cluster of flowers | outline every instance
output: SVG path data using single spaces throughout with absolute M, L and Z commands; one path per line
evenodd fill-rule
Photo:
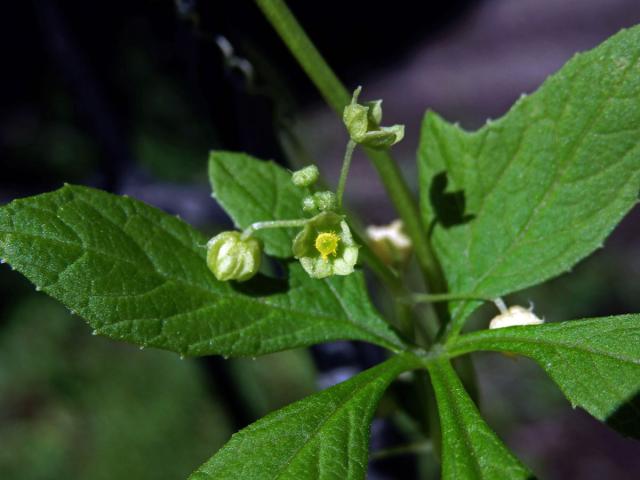
M 312 278 L 323 278 L 333 275 L 348 275 L 353 272 L 358 258 L 359 247 L 354 240 L 341 208 L 341 198 L 342 192 L 339 187 L 337 196 L 333 191 L 318 191 L 304 198 L 301 206 L 302 212 L 313 217 L 299 220 L 283 220 L 256 222 L 244 231 L 225 231 L 213 237 L 207 244 L 207 265 L 219 281 L 245 281 L 253 277 L 259 270 L 262 256 L 262 247 L 259 240 L 251 235 L 255 230 L 266 228 L 290 227 L 294 224 L 302 227 L 292 243 L 292 254 Z M 354 91 L 352 102 L 344 110 L 343 121 L 349 133 L 351 146 L 358 144 L 369 148 L 386 149 L 400 141 L 404 135 L 404 126 L 398 125 L 383 128 L 379 125 L 382 118 L 381 99 L 361 105 L 356 102 L 361 89 Z M 292 173 L 292 182 L 299 187 L 311 187 L 318 180 L 319 172 L 315 164 Z M 345 178 L 351 156 L 352 148 L 348 148 L 347 168 L 343 169 Z

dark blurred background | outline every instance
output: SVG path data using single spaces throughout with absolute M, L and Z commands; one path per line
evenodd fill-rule
M 0 20 L 2 71 L 0 78 L 0 203 L 59 188 L 66 180 L 136 197 L 180 216 L 208 233 L 230 226 L 228 219 L 211 199 L 206 177 L 207 154 L 212 149 L 240 150 L 291 166 L 317 162 L 329 180 L 336 181 L 346 137 L 342 125 L 326 106 L 251 1 L 144 0 L 100 2 L 30 0 L 5 3 Z M 231 433 L 272 410 L 346 378 L 382 359 L 381 352 L 363 345 L 343 342 L 259 358 L 224 362 L 217 358 L 181 361 L 173 354 L 136 348 L 92 336 L 84 323 L 5 266 L 0 269 L 0 479 L 183 479 L 226 441 Z M 393 150 L 408 178 L 416 180 L 415 152 L 421 118 L 428 107 L 471 129 L 503 114 L 522 92 L 531 92 L 576 52 L 593 47 L 620 29 L 640 22 L 640 3 L 636 0 L 458 0 L 423 2 L 325 2 L 290 1 L 291 8 L 348 88 L 364 85 L 364 99 L 384 98 L 386 123 L 406 123 L 408 137 Z M 542 479 L 634 479 L 640 477 L 640 446 L 569 406 L 555 386 L 532 361 L 489 354 L 475 356 L 483 412 L 493 428 Z M 569 274 L 507 300 L 524 304 L 534 300 L 538 314 L 550 321 L 640 311 L 637 283 L 640 277 L 639 210 L 635 209 L 600 250 Z M 437 468 L 428 443 L 416 438 L 409 421 L 387 411 L 394 399 L 384 399 L 381 409 L 387 420 L 377 420 L 372 427 L 372 479 L 414 478 L 420 468 L 426 478 L 437 478 Z M 395 217 L 369 164 L 358 155 L 348 186 L 348 201 L 366 222 L 387 223 Z M 411 442 L 421 454 L 387 457 L 378 451 Z M 481 327 L 494 312 L 484 308 L 475 317 Z

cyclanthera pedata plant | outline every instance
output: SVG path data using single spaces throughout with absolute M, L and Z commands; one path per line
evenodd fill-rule
M 369 342 L 387 350 L 388 360 L 345 381 L 273 413 L 235 434 L 227 444 L 190 476 L 193 480 L 230 479 L 358 479 L 366 475 L 370 423 L 383 392 L 401 374 L 409 371 L 422 409 L 435 408 L 425 435 L 433 435 L 445 479 L 519 479 L 534 475 L 507 448 L 485 422 L 451 360 L 476 351 L 487 350 L 531 357 L 546 371 L 571 403 L 630 435 L 638 435 L 637 394 L 640 387 L 640 314 L 545 323 L 527 307 L 505 306 L 500 297 L 560 275 L 599 247 L 623 216 L 637 203 L 640 190 L 640 27 L 622 31 L 591 51 L 577 55 L 530 96 L 522 96 L 504 117 L 470 133 L 428 111 L 424 117 L 418 154 L 420 199 L 417 207 L 388 150 L 403 137 L 403 126 L 383 127 L 381 101 L 367 102 L 347 93 L 281 1 L 258 0 L 258 4 L 330 105 L 341 115 L 349 138 L 336 192 L 316 187 L 320 170 L 314 165 L 295 172 L 241 153 L 213 151 L 208 162 L 213 196 L 231 217 L 237 229 L 208 239 L 179 219 L 136 200 L 70 184 L 57 191 L 14 201 L 0 208 L 0 257 L 42 290 L 85 318 L 97 334 L 139 345 L 173 351 L 182 356 L 216 355 L 249 357 L 341 339 Z M 357 230 L 342 202 L 353 149 L 365 148 L 402 220 L 367 237 Z M 369 267 L 396 302 L 397 315 L 387 320 L 371 305 L 361 269 Z M 471 313 L 485 301 L 495 301 L 501 311 L 488 328 L 465 334 L 462 330 Z M 403 277 L 411 249 L 429 290 L 410 293 Z M 286 272 L 286 288 L 268 288 L 276 281 L 259 270 L 276 261 Z M 423 302 L 434 302 L 428 313 L 413 307 Z

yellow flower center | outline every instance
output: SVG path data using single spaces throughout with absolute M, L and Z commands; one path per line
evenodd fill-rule
M 326 262 L 329 255 L 336 255 L 338 245 L 340 240 L 340 236 L 334 232 L 321 232 L 317 237 L 315 241 L 315 247 L 321 255 L 322 259 Z

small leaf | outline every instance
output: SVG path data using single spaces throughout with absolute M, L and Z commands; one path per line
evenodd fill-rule
M 528 356 L 537 362 L 551 377 L 560 388 L 573 406 L 580 406 L 600 420 L 606 420 L 633 400 L 640 389 L 640 314 L 635 314 L 537 325 L 513 327 L 491 330 L 484 330 L 460 336 L 446 347 L 452 356 L 479 350 L 503 351 Z
M 403 343 L 373 309 L 369 301 L 361 273 L 324 280 L 311 280 L 296 263 L 291 268 L 288 290 L 261 296 L 241 294 L 233 283 L 217 281 L 206 265 L 206 238 L 180 220 L 138 201 L 84 187 L 66 186 L 58 191 L 15 201 L 0 208 L 0 256 L 33 282 L 36 286 L 85 318 L 98 333 L 120 340 L 174 351 L 188 355 L 221 354 L 227 356 L 251 356 L 338 339 L 348 339 L 368 341 L 395 350 L 400 349 Z M 255 279 L 240 285 L 248 290 Z
M 344 480 L 361 479 L 365 476 L 369 443 L 370 422 L 382 393 L 399 373 L 419 367 L 420 363 L 415 357 L 405 354 L 399 355 L 344 382 L 272 413 L 234 435 L 230 441 L 214 456 L 191 476 L 189 480 L 207 480 L 222 479 L 227 480 L 312 479 L 329 479 Z
M 640 182 L 640 26 L 618 34 L 588 53 L 577 55 L 530 96 L 519 100 L 502 119 L 488 124 L 476 132 L 466 132 L 428 111 L 424 120 L 419 156 L 422 213 L 426 224 L 431 227 L 433 245 L 442 263 L 450 291 L 454 293 L 493 298 L 536 284 L 568 270 L 577 262 L 600 246 L 614 227 L 637 202 Z M 456 330 L 477 303 L 451 305 Z
M 245 154 L 225 151 L 215 151 L 210 154 L 209 167 L 209 174 L 214 197 L 232 218 L 237 228 L 244 229 L 253 223 L 259 221 L 294 219 L 303 217 L 302 202 L 305 196 L 309 195 L 309 189 L 294 186 L 290 172 L 272 162 L 262 161 Z M 278 228 L 258 231 L 254 235 L 263 241 L 266 253 L 276 257 L 287 258 L 292 256 L 291 245 L 299 229 L 292 228 L 282 229 Z
M 527 469 L 515 458 L 482 418 L 476 406 L 470 398 L 448 360 L 441 359 L 430 363 L 428 367 L 436 397 L 441 424 L 442 434 L 442 479 L 447 480 L 470 479 L 511 479 L 521 479 L 532 478 Z

